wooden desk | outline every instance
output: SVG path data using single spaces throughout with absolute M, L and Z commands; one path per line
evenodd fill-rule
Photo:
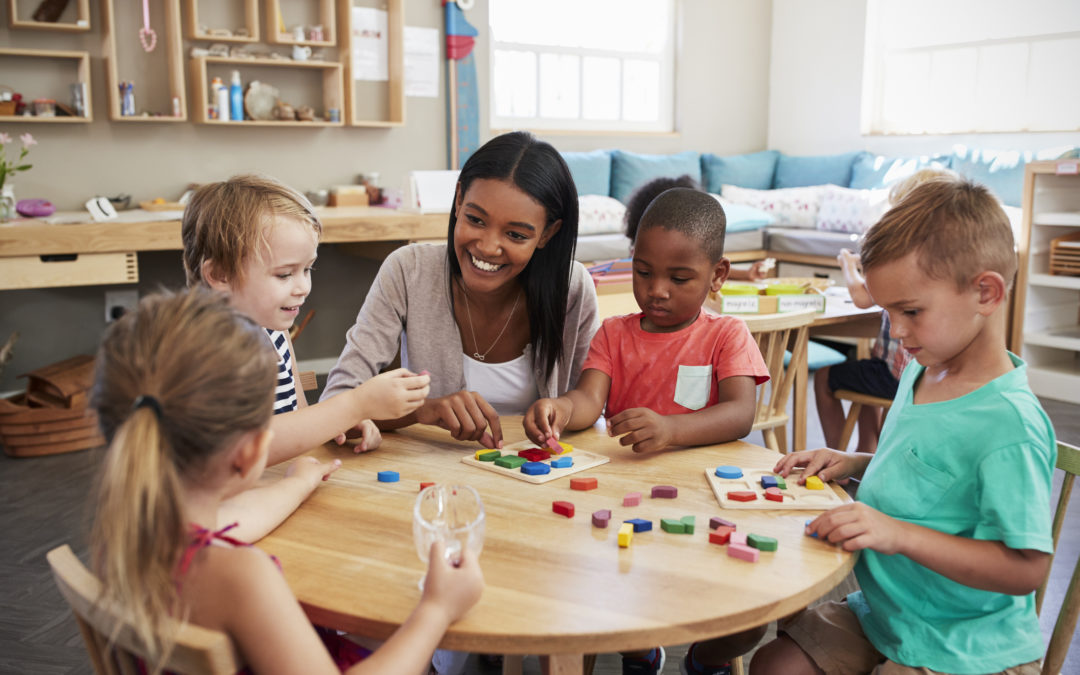
M 340 457 L 344 464 L 303 506 L 258 546 L 280 558 L 286 579 L 315 623 L 384 639 L 401 624 L 421 597 L 416 584 L 424 570 L 413 546 L 411 515 L 420 480 L 469 483 L 480 492 L 487 511 L 486 539 L 481 561 L 487 585 L 480 603 L 446 633 L 442 648 L 488 653 L 551 655 L 550 672 L 582 673 L 582 655 L 682 643 L 736 632 L 774 620 L 804 607 L 836 586 L 853 567 L 854 556 L 802 533 L 805 520 L 818 512 L 721 510 L 705 479 L 704 469 L 722 464 L 771 469 L 780 455 L 742 441 L 642 457 L 618 446 L 617 441 L 593 429 L 564 437 L 566 441 L 611 458 L 611 462 L 578 475 L 598 477 L 599 488 L 589 492 L 571 491 L 566 477 L 538 486 L 463 464 L 460 459 L 480 446 L 453 441 L 443 429 L 417 426 L 386 434 L 381 449 L 361 455 L 331 445 L 312 451 L 318 458 Z M 780 550 L 763 554 L 756 565 L 728 557 L 726 547 L 708 543 L 708 518 L 719 515 L 736 522 L 741 530 L 777 537 Z M 631 548 L 618 548 L 616 523 L 636 516 L 654 521 L 654 531 L 635 534 Z M 660 529 L 660 517 L 696 516 L 695 535 L 668 534 Z M 519 418 L 505 418 L 502 427 L 508 443 L 524 439 Z M 671 484 L 680 490 L 675 500 L 649 498 L 652 485 Z M 612 524 L 605 530 L 591 526 L 591 512 L 612 509 Z M 577 509 L 571 520 L 551 512 L 553 500 L 571 501 Z M 631 490 L 644 493 L 640 507 L 622 507 L 622 497 Z M 398 470 L 400 483 L 378 483 L 377 470 Z

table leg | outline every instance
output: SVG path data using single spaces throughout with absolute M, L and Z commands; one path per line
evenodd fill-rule
M 515 654 L 513 655 L 503 655 L 503 666 L 502 671 L 503 675 L 522 675 L 523 671 L 523 663 L 524 655 Z
M 552 654 L 540 657 L 541 672 L 545 675 L 583 675 L 584 669 L 584 658 L 582 654 Z
M 806 450 L 807 417 L 808 363 L 803 359 L 795 374 L 792 424 L 793 430 L 792 436 L 791 451 Z

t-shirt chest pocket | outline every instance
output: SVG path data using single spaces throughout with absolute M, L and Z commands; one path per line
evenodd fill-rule
M 707 405 L 711 389 L 712 373 L 712 364 L 699 366 L 679 365 L 674 397 L 675 403 L 691 410 L 699 410 Z

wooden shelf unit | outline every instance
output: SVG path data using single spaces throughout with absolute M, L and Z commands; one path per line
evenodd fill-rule
M 215 36 L 199 32 L 198 9 L 199 0 L 185 0 L 187 21 L 185 34 L 188 39 L 195 40 L 229 43 L 255 43 L 260 41 L 258 0 L 244 0 L 245 27 L 249 34 L 248 36 Z
M 193 101 L 196 109 L 194 121 L 200 124 L 246 127 L 264 126 L 301 128 L 322 127 L 339 127 L 344 125 L 343 121 L 331 122 L 326 120 L 309 122 L 268 120 L 253 120 L 235 121 L 210 119 L 207 113 L 209 103 L 209 79 L 207 73 L 207 64 L 228 64 L 239 70 L 253 67 L 322 70 L 323 107 L 322 114 L 327 115 L 328 110 L 335 107 L 340 110 L 343 97 L 342 64 L 337 62 L 321 61 L 299 61 L 287 60 L 200 56 L 191 59 L 191 77 L 194 95 Z
M 325 39 L 316 41 L 308 40 L 298 40 L 294 38 L 288 23 L 284 21 L 281 9 L 281 0 L 267 0 L 268 4 L 266 20 L 267 40 L 270 44 L 289 45 L 306 45 L 314 48 L 323 47 L 332 47 L 336 45 L 336 22 L 334 0 L 318 0 L 319 6 L 319 20 L 323 28 Z M 285 32 L 281 32 L 282 24 L 284 22 Z
M 46 22 L 19 18 L 18 0 L 8 0 L 9 18 L 9 28 L 14 29 L 24 29 L 65 32 L 85 32 L 90 30 L 91 24 L 90 19 L 89 0 L 77 0 L 76 7 L 77 14 L 75 22 Z
M 357 88 L 352 71 L 352 49 L 351 14 L 352 0 L 338 0 L 339 27 L 340 61 L 344 64 L 345 94 L 344 118 L 350 126 L 367 127 L 396 127 L 405 125 L 404 46 L 404 0 L 385 0 L 385 10 L 388 14 L 388 58 L 387 107 L 385 119 L 366 119 L 359 117 L 356 104 Z
M 6 115 L 0 116 L 0 123 L 7 122 L 32 123 L 87 123 L 92 121 L 92 100 L 90 78 L 90 60 L 89 53 L 84 51 L 47 50 L 3 48 L 0 51 L 0 59 L 6 57 L 21 58 L 65 60 L 75 62 L 77 75 L 76 83 L 81 83 L 85 85 L 85 109 L 87 114 L 81 117 L 67 116 L 44 117 L 30 116 Z M 26 101 L 27 105 L 32 105 L 32 101 Z
M 170 101 L 178 99 L 180 115 L 144 116 L 140 115 L 126 116 L 121 114 L 121 96 L 118 90 L 120 82 L 117 63 L 116 22 L 115 6 L 120 1 L 133 7 L 139 4 L 133 0 L 102 0 L 103 39 L 107 94 L 110 121 L 137 123 L 187 122 L 186 86 L 182 64 L 183 43 L 180 28 L 180 13 L 179 0 L 164 0 L 160 3 L 155 3 L 155 9 L 164 10 L 165 34 L 157 36 L 158 48 L 166 49 Z

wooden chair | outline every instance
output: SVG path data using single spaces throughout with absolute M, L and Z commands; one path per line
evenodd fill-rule
M 847 400 L 851 404 L 844 422 L 838 446 L 839 450 L 846 450 L 860 413 L 863 406 L 874 406 L 883 408 L 886 412 L 891 408 L 892 400 L 884 398 L 872 396 L 849 390 L 840 389 L 833 392 L 833 397 L 842 401 Z
M 797 312 L 762 315 L 745 315 L 744 318 L 763 356 L 770 375 L 770 384 L 758 388 L 755 417 L 752 430 L 762 430 L 764 443 L 769 448 L 782 453 L 787 453 L 786 426 L 789 420 L 787 404 L 792 393 L 799 369 L 805 367 L 809 329 L 815 314 L 813 310 Z M 786 350 L 790 350 L 790 361 L 786 369 L 784 363 Z
M 1059 612 L 1043 662 L 1042 675 L 1056 675 L 1061 672 L 1080 614 L 1080 559 L 1076 564 Z M 1065 472 L 1052 526 L 1052 533 L 1055 550 L 1058 544 L 1063 523 L 1069 504 L 1069 500 L 1075 475 L 1080 474 L 1080 448 L 1059 441 L 1057 448 L 1057 458 L 1056 467 Z M 1049 574 L 1036 593 L 1036 611 L 1040 613 L 1049 579 Z
M 316 371 L 302 371 L 298 373 L 299 381 L 302 391 L 310 391 L 318 389 Z
M 102 590 L 101 583 L 81 562 L 66 544 L 49 551 L 47 557 L 56 583 L 61 593 L 71 606 L 95 671 L 99 675 L 133 675 L 139 671 L 139 660 L 149 664 L 146 652 L 126 617 L 115 607 L 98 601 Z M 164 665 L 165 670 L 180 673 L 233 674 L 242 668 L 244 664 L 230 639 L 225 634 L 185 623 L 179 630 L 175 645 Z M 120 626 L 114 643 L 110 644 L 109 639 L 116 626 Z

